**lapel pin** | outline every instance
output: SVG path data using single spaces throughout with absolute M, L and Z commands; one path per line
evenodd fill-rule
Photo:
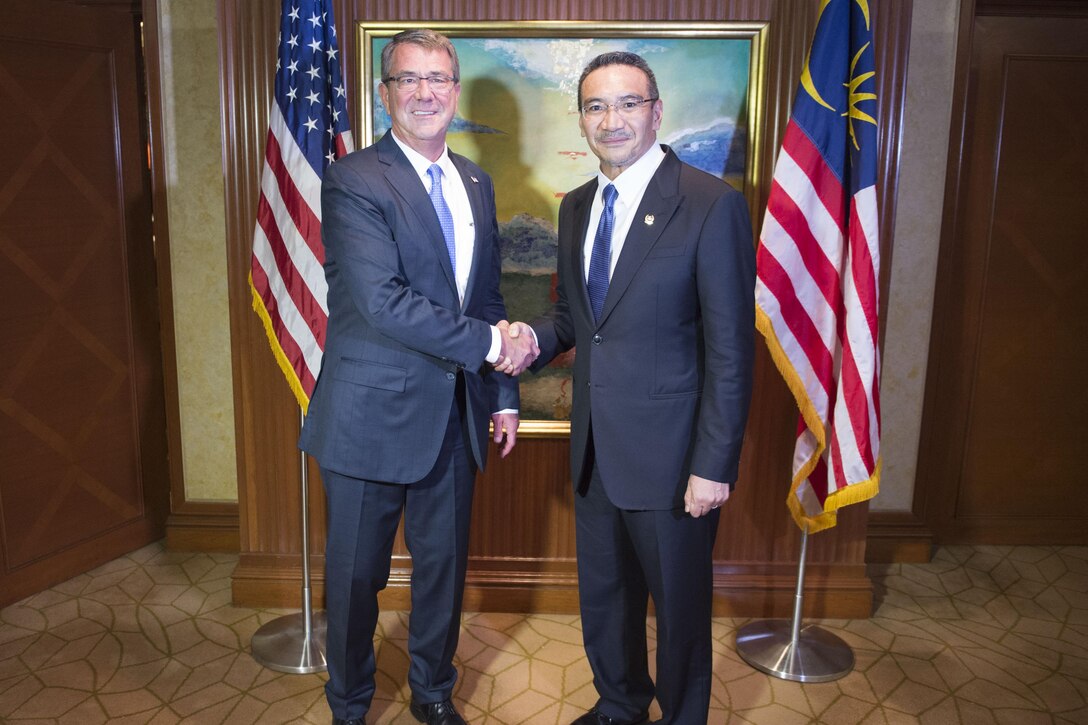
M 653 214 L 647 214 L 644 218 L 644 222 L 647 226 L 651 226 L 654 224 L 655 218 Z
M 477 178 L 474 176 L 470 176 L 470 180 L 471 179 L 473 183 L 479 183 Z

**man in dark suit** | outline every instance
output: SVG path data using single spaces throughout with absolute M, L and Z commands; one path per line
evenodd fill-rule
M 398 33 L 383 50 L 380 96 L 392 119 L 392 130 L 376 143 L 329 166 L 322 185 L 322 236 L 326 251 L 329 320 L 322 368 L 299 442 L 319 462 L 328 504 L 326 580 L 328 699 L 336 723 L 363 723 L 374 692 L 375 654 L 372 640 L 378 615 L 377 594 L 387 583 L 393 539 L 403 511 L 406 543 L 413 559 L 409 637 L 411 712 L 419 721 L 439 725 L 463 723 L 450 698 L 458 674 L 452 663 L 458 639 L 475 471 L 485 465 L 489 412 L 504 457 L 515 444 L 518 422 L 516 381 L 493 370 L 488 361 L 511 373 L 525 365 L 529 339 L 514 340 L 508 333 L 499 285 L 500 257 L 492 181 L 478 166 L 446 149 L 445 138 L 460 92 L 457 54 L 448 39 L 427 29 Z
M 550 317 L 532 324 L 541 352 L 533 370 L 576 344 L 571 440 L 571 469 L 574 486 L 579 587 L 584 644 L 599 695 L 598 705 L 574 722 L 579 725 L 645 722 L 655 694 L 663 714 L 662 723 L 706 725 L 711 687 L 712 552 L 720 511 L 735 483 L 750 397 L 754 320 L 754 252 L 752 232 L 744 197 L 720 180 L 681 162 L 670 149 L 655 142 L 663 111 L 654 75 L 640 55 L 618 52 L 597 56 L 584 70 L 579 85 L 580 128 L 600 163 L 599 176 L 565 196 L 559 214 L 558 301 Z M 647 665 L 646 622 L 648 593 L 654 600 L 657 619 L 657 684 L 651 680 Z

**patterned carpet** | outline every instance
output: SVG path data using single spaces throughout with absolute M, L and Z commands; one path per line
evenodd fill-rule
M 711 722 L 784 724 L 799 723 L 960 723 L 979 724 L 1088 723 L 1088 547 L 942 547 L 929 565 L 874 565 L 877 610 L 870 620 L 831 620 L 820 623 L 851 644 L 857 659 L 855 671 L 833 683 L 803 685 L 771 678 L 750 668 L 734 652 L 735 630 L 748 620 L 715 619 L 715 659 Z M 0 723 L 329 723 L 330 717 L 323 695 L 324 675 L 283 675 L 258 666 L 246 652 L 250 636 L 260 625 L 283 612 L 231 607 L 230 578 L 236 556 L 168 553 L 157 543 L 0 611 Z M 458 655 L 461 676 L 454 699 L 471 724 L 567 723 L 596 701 L 582 648 L 579 619 L 573 615 L 466 614 Z M 406 614 L 392 611 L 380 619 L 379 679 L 369 723 L 415 723 L 407 709 Z

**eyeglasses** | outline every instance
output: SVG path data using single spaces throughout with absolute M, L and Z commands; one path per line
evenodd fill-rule
M 629 116 L 634 114 L 645 104 L 655 102 L 660 99 L 656 98 L 644 99 L 630 98 L 621 100 L 613 104 L 607 104 L 597 101 L 586 104 L 580 110 L 583 117 L 589 119 L 602 117 L 609 109 L 613 109 L 622 116 Z
M 434 75 L 422 77 L 414 74 L 402 74 L 402 75 L 384 78 L 382 82 L 387 83 L 393 82 L 399 91 L 414 91 L 419 88 L 421 82 L 426 81 L 431 90 L 437 93 L 447 93 L 458 80 L 446 75 Z

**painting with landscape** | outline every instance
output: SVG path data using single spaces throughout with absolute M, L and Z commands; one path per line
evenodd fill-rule
M 446 138 L 451 148 L 478 163 L 494 179 L 503 261 L 502 289 L 511 319 L 529 320 L 548 312 L 555 299 L 558 207 L 565 193 L 593 178 L 599 165 L 582 138 L 578 124 L 577 83 L 586 63 L 600 53 L 622 49 L 643 55 L 655 72 L 665 113 L 657 139 L 669 145 L 682 160 L 723 179 L 743 192 L 751 192 L 755 82 L 761 26 L 731 24 L 647 26 L 622 31 L 607 24 L 539 23 L 507 24 L 432 24 L 452 40 L 460 60 L 461 90 L 458 112 Z M 523 432 L 545 434 L 569 431 L 572 351 L 538 374 L 523 374 L 521 381 Z M 358 34 L 362 75 L 359 109 L 364 143 L 371 143 L 390 129 L 390 119 L 378 95 L 381 50 L 390 36 L 411 25 L 386 23 L 379 25 L 360 24 Z

